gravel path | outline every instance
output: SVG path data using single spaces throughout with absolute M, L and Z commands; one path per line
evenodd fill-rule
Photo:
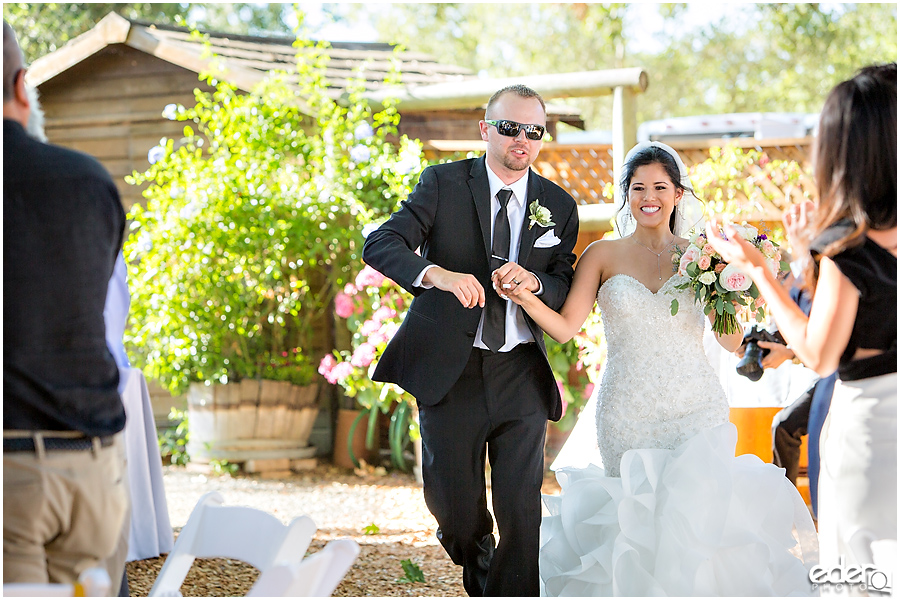
M 252 506 L 270 512 L 286 523 L 298 516 L 309 515 L 318 527 L 309 552 L 319 551 L 330 539 L 352 538 L 361 545 L 361 554 L 333 596 L 406 597 L 466 596 L 461 581 L 462 569 L 452 564 L 434 536 L 436 522 L 425 506 L 421 488 L 410 475 L 378 472 L 372 469 L 353 473 L 326 465 L 282 480 L 266 480 L 250 476 L 216 476 L 191 472 L 181 467 L 164 467 L 164 479 L 171 523 L 177 534 L 185 523 L 200 497 L 210 491 L 220 491 L 227 504 Z M 196 560 L 181 589 L 183 596 L 244 596 L 259 573 L 247 564 L 225 559 Z M 131 596 L 146 596 L 164 561 L 162 557 L 127 564 Z M 413 560 L 424 572 L 425 583 L 403 581 L 402 560 Z M 544 492 L 551 493 L 558 489 L 551 475 L 545 479 Z M 377 526 L 378 532 L 367 536 L 364 530 L 371 525 Z

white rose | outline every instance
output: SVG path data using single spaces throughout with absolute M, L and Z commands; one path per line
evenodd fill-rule
M 734 226 L 740 236 L 741 237 L 746 240 L 752 242 L 756 240 L 758 236 L 758 229 L 755 227 L 745 223 L 743 224 Z
M 717 274 L 713 271 L 708 271 L 701 274 L 698 280 L 705 285 L 710 285 L 714 283 L 717 278 Z

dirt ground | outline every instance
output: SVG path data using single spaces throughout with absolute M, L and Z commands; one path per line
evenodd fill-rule
M 412 476 L 371 469 L 360 470 L 355 473 L 325 465 L 286 479 L 266 480 L 250 476 L 215 476 L 190 472 L 181 467 L 166 467 L 164 476 L 171 523 L 177 535 L 200 496 L 209 491 L 220 490 L 227 504 L 252 506 L 273 513 L 285 522 L 304 514 L 311 516 L 319 527 L 308 551 L 317 552 L 331 539 L 352 538 L 361 545 L 360 555 L 333 595 L 341 597 L 457 597 L 466 595 L 462 586 L 462 569 L 451 562 L 434 536 L 436 524 L 425 506 L 421 489 Z M 181 589 L 183 596 L 244 596 L 258 577 L 258 571 L 249 565 L 231 559 L 198 559 L 191 568 Z M 163 556 L 128 563 L 127 570 L 131 596 L 146 596 L 165 560 Z M 404 559 L 414 561 L 424 573 L 424 582 L 407 582 L 401 563 Z M 543 493 L 558 493 L 558 487 L 552 474 L 547 473 Z

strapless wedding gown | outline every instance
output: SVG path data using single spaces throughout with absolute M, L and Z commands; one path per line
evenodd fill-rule
M 542 520 L 540 563 L 542 590 L 546 596 L 714 596 L 813 595 L 807 571 L 818 560 L 814 525 L 800 496 L 782 470 L 751 455 L 734 456 L 737 431 L 728 421 L 729 410 L 722 387 L 703 350 L 704 318 L 689 290 L 677 291 L 672 278 L 655 294 L 629 275 L 614 275 L 603 284 L 597 296 L 608 347 L 605 369 L 599 391 L 597 416 L 598 444 L 605 467 L 565 468 L 556 473 L 562 490 L 559 496 L 543 496 L 550 515 Z M 669 307 L 674 296 L 680 303 L 679 313 L 672 317 Z

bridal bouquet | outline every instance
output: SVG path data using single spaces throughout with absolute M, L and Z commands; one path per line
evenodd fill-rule
M 684 251 L 677 249 L 673 257 L 673 262 L 681 281 L 673 286 L 676 290 L 692 289 L 695 293 L 695 301 L 702 304 L 705 315 L 715 310 L 713 330 L 720 334 L 730 334 L 743 330 L 737 315 L 738 310 L 753 316 L 758 323 L 765 318 L 765 303 L 757 288 L 748 275 L 733 265 L 727 264 L 707 241 L 706 234 L 695 231 L 689 238 L 690 243 Z M 764 234 L 760 234 L 756 228 L 743 223 L 734 226 L 740 236 L 752 244 L 765 256 L 767 265 L 776 276 L 781 268 L 781 254 L 777 246 Z M 679 307 L 677 299 L 673 299 L 671 305 L 671 315 L 677 314 Z M 736 309 L 735 305 L 744 308 Z

